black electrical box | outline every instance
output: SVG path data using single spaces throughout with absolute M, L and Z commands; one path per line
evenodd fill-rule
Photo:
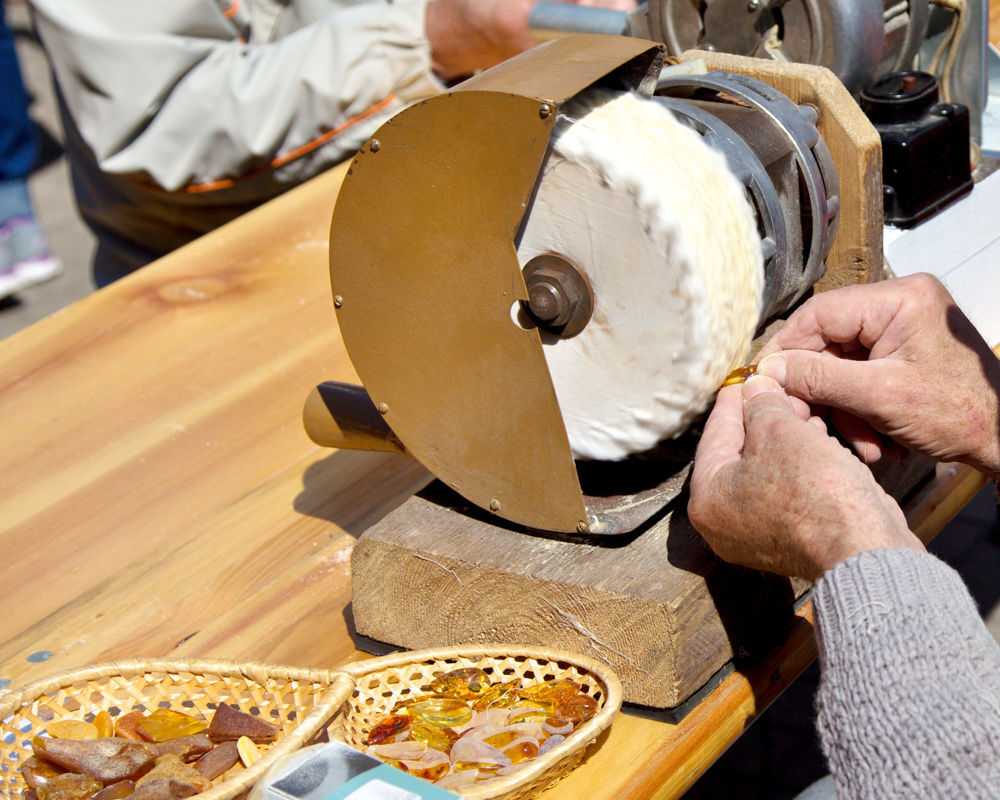
M 939 102 L 938 85 L 933 75 L 923 72 L 910 71 L 889 74 L 879 79 L 861 92 L 861 106 L 879 133 L 882 141 L 885 222 L 904 228 L 913 227 L 971 191 L 973 184 L 971 173 L 969 111 L 964 105 Z

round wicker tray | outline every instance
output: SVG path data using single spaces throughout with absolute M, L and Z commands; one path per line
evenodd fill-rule
M 411 695 L 429 693 L 429 682 L 439 674 L 462 667 L 478 667 L 497 680 L 519 678 L 526 684 L 564 678 L 575 680 L 599 703 L 598 713 L 575 731 L 563 742 L 516 773 L 459 790 L 467 800 L 521 800 L 532 797 L 555 783 L 582 761 L 588 746 L 610 725 L 622 702 L 621 685 L 617 677 L 607 666 L 588 658 L 570 653 L 523 646 L 464 646 L 403 652 L 350 664 L 340 670 L 355 679 L 356 685 L 341 714 L 330 728 L 330 735 L 362 750 L 369 730 L 399 701 Z
M 199 794 L 199 800 L 229 800 L 248 790 L 276 759 L 310 742 L 322 730 L 350 696 L 354 680 L 346 674 L 261 663 L 218 660 L 139 659 L 108 662 L 66 671 L 9 692 L 0 693 L 0 800 L 20 800 L 26 786 L 18 768 L 32 754 L 30 740 L 54 720 L 65 718 L 90 720 L 104 709 L 115 719 L 132 710 L 172 709 L 209 718 L 219 702 L 225 702 L 257 715 L 280 729 L 278 739 L 251 768 L 236 767 L 215 780 L 213 787 Z

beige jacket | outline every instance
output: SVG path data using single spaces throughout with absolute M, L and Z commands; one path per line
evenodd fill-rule
M 102 0 L 31 0 L 37 31 L 51 63 L 61 103 L 75 192 L 83 217 L 98 235 L 104 258 L 112 256 L 117 270 L 133 269 L 206 232 L 352 155 L 373 130 L 409 101 L 438 91 L 424 30 L 425 0 Z

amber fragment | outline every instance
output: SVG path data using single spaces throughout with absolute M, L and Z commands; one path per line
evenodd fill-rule
M 135 782 L 130 780 L 125 780 L 109 785 L 91 797 L 91 800 L 123 800 L 131 795 L 135 789 Z
M 197 794 L 194 786 L 186 782 L 165 777 L 161 777 L 146 782 L 136 788 L 128 800 L 178 800 Z
M 191 785 L 198 793 L 211 787 L 211 782 L 192 766 L 182 761 L 180 757 L 174 754 L 168 754 L 158 758 L 153 768 L 136 782 L 136 789 L 140 788 L 146 783 L 160 778 L 164 778 L 174 781 Z
M 432 691 L 439 695 L 449 697 L 466 700 L 471 700 L 480 696 L 489 685 L 489 678 L 483 670 L 478 668 L 462 668 L 450 671 L 434 679 L 430 685 Z
M 747 366 L 739 367 L 733 370 L 727 375 L 722 384 L 722 387 L 745 383 L 751 376 L 756 374 L 757 369 L 756 365 L 749 365 Z
M 569 679 L 564 678 L 532 685 L 521 689 L 519 693 L 523 699 L 543 705 L 555 705 L 560 699 L 576 695 L 580 690 L 580 685 Z
M 190 761 L 196 758 L 212 749 L 213 743 L 205 732 L 194 734 L 150 744 L 157 757 L 168 754 L 176 754 L 186 761 Z
M 237 740 L 244 736 L 256 742 L 273 742 L 277 735 L 277 729 L 263 720 L 226 703 L 220 703 L 212 718 L 211 723 L 208 727 L 208 734 L 214 741 L 231 740 Z
M 487 687 L 479 697 L 472 701 L 471 705 L 474 710 L 480 711 L 490 708 L 509 708 L 518 700 L 519 696 L 520 683 L 517 679 L 509 682 L 493 684 Z
M 236 765 L 240 758 L 236 741 L 230 740 L 217 745 L 202 756 L 192 765 L 204 776 L 211 781 Z
M 30 756 L 22 765 L 20 769 L 25 781 L 29 788 L 36 789 L 48 782 L 51 778 L 63 773 L 63 770 L 51 762 L 37 756 Z
M 367 744 L 372 745 L 379 744 L 401 733 L 409 727 L 414 719 L 408 715 L 393 715 L 383 719 L 372 728 L 367 737 Z
M 98 730 L 96 726 L 83 720 L 73 719 L 61 719 L 48 723 L 47 732 L 52 738 L 62 739 L 83 740 L 98 738 Z
M 594 697 L 580 693 L 574 696 L 568 697 L 556 704 L 556 717 L 577 725 L 593 717 L 598 709 L 598 704 Z
M 205 720 L 167 708 L 161 708 L 155 710 L 138 723 L 136 730 L 145 741 L 158 742 L 198 733 L 207 729 L 209 725 Z
M 410 705 L 407 710 L 410 715 L 432 725 L 452 727 L 464 724 L 472 718 L 472 709 L 463 701 L 451 698 L 437 697 Z
M 39 800 L 84 800 L 104 788 L 100 781 L 88 775 L 71 773 L 64 773 L 53 777 L 35 790 Z
M 237 741 L 237 749 L 240 759 L 245 767 L 249 768 L 261 758 L 261 755 L 253 740 L 246 736 L 241 736 Z
M 40 756 L 70 771 L 90 775 L 105 784 L 109 784 L 144 773 L 153 763 L 155 755 L 150 745 L 115 737 L 89 740 L 70 740 L 48 739 L 37 736 L 32 739 L 32 747 L 35 755 Z
M 453 744 L 459 737 L 451 728 L 428 724 L 423 722 L 415 722 L 410 729 L 409 738 L 426 744 L 430 749 L 437 750 L 447 753 Z
M 97 736 L 94 738 L 106 738 L 115 736 L 114 723 L 108 711 L 102 709 L 93 719 L 93 724 L 97 731 Z
M 504 754 L 510 759 L 512 764 L 517 764 L 531 759 L 537 756 L 539 748 L 537 740 L 531 739 L 527 737 L 522 737 L 514 743 L 501 749 Z
M 139 711 L 131 711 L 118 719 L 115 723 L 115 736 L 136 741 L 145 741 L 142 736 L 138 733 L 137 728 L 139 724 L 144 718 L 144 714 Z

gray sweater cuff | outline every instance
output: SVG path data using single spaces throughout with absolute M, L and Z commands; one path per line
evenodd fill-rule
M 1000 797 L 1000 648 L 988 633 L 959 575 L 930 554 L 907 549 L 885 549 L 865 552 L 836 566 L 816 583 L 813 594 L 822 676 L 817 697 L 817 722 L 822 743 L 841 796 L 855 798 L 920 797 Z

